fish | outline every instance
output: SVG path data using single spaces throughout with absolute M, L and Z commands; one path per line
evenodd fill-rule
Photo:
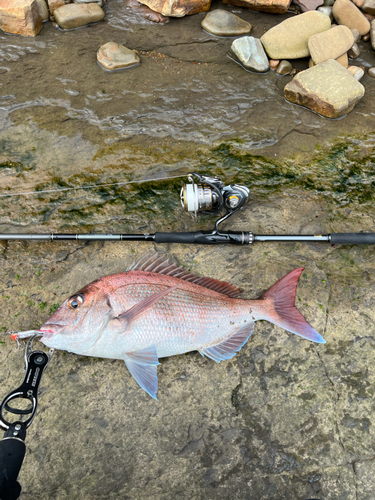
M 325 343 L 324 339 L 306 320 L 294 305 L 298 280 L 304 268 L 299 268 L 290 272 L 271 287 L 256 300 L 238 299 L 243 290 L 231 283 L 197 275 L 176 265 L 163 256 L 158 254 L 144 257 L 132 265 L 124 272 L 99 278 L 84 287 L 65 300 L 39 330 L 41 340 L 47 347 L 64 350 L 81 355 L 124 360 L 127 368 L 135 380 L 152 398 L 157 399 L 158 382 L 157 373 L 160 358 L 196 351 L 219 363 L 232 358 L 244 345 L 252 334 L 257 320 L 266 320 L 288 331 L 314 342 Z

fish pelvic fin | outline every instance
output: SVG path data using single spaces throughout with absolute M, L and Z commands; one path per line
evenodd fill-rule
M 241 349 L 251 335 L 253 331 L 254 327 L 254 322 L 252 321 L 247 323 L 241 327 L 234 333 L 228 338 L 224 341 L 218 344 L 208 347 L 203 348 L 199 350 L 200 354 L 205 355 L 210 358 L 219 363 L 222 361 L 230 359 Z
M 137 351 L 126 353 L 124 357 L 124 361 L 129 371 L 139 386 L 143 389 L 153 398 L 157 400 L 158 379 L 157 378 L 157 365 L 159 365 L 157 353 L 155 346 L 153 345 L 147 348 Z
M 304 317 L 295 306 L 295 298 L 296 290 L 299 278 L 305 268 L 302 267 L 290 272 L 266 291 L 259 299 L 267 301 L 265 312 L 264 319 L 290 332 L 312 341 L 319 343 L 324 343 L 326 342 L 322 336 L 308 323 Z

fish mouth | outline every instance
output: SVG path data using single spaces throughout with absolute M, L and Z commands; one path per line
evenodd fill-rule
M 54 334 L 58 333 L 58 330 L 64 327 L 64 325 L 56 324 L 44 324 L 39 330 L 43 335 L 43 339 L 47 339 L 51 338 Z

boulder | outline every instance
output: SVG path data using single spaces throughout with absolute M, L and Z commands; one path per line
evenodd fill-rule
M 308 45 L 311 57 L 316 65 L 329 59 L 335 59 L 347 52 L 353 45 L 354 39 L 352 32 L 347 26 L 337 26 L 324 32 L 313 35 L 309 38 Z
M 48 4 L 49 12 L 50 10 L 50 15 L 53 16 L 54 11 L 58 8 L 70 3 L 72 1 L 70 0 L 47 0 Z
M 126 0 L 126 6 L 132 9 L 148 20 L 157 23 L 165 23 L 169 22 L 170 18 L 152 10 L 148 7 L 138 2 L 138 0 Z
M 140 60 L 137 54 L 132 50 L 125 47 L 114 42 L 109 42 L 104 45 L 100 47 L 97 53 L 97 60 L 100 66 L 107 71 L 115 71 L 132 67 L 140 65 Z
M 270 68 L 267 56 L 259 39 L 247 36 L 235 40 L 232 44 L 231 49 L 243 66 L 247 69 L 257 72 L 267 72 Z
M 324 0 L 292 0 L 295 5 L 299 6 L 302 12 L 312 11 L 315 10 L 320 6 L 324 4 Z
M 278 14 L 284 14 L 288 9 L 291 3 L 291 0 L 223 0 L 223 3 L 236 6 L 247 8 L 251 10 L 271 13 Z
M 317 11 L 311 11 L 288 19 L 275 26 L 265 33 L 260 39 L 270 59 L 295 59 L 309 56 L 308 41 L 311 36 L 317 33 L 323 32 L 327 30 L 331 27 L 331 22 L 329 16 Z
M 37 0 L 1 0 L 0 5 L 0 29 L 8 33 L 19 34 L 25 36 L 36 36 L 40 31 L 42 27 L 42 21 L 38 11 Z
M 231 13 L 220 9 L 216 9 L 207 14 L 201 23 L 202 28 L 208 32 L 218 36 L 237 36 L 249 34 L 251 30 L 251 24 L 243 20 Z
M 164 16 L 177 17 L 183 17 L 186 15 L 191 15 L 199 13 L 206 12 L 210 9 L 211 0 L 143 0 L 139 3 L 146 5 L 152 10 L 161 14 Z
M 375 0 L 364 0 L 362 7 L 361 7 L 364 12 L 374 15 L 375 13 Z
M 344 68 L 338 62 L 331 59 L 299 73 L 284 87 L 284 96 L 290 102 L 304 106 L 326 117 L 333 118 L 337 118 L 350 112 L 356 104 L 363 96 L 365 91 L 363 86 L 354 78 L 351 73 Z
M 48 6 L 46 2 L 46 0 L 36 0 L 37 4 L 38 11 L 39 15 L 41 18 L 42 22 L 49 20 L 49 11 Z
M 98 22 L 104 19 L 105 13 L 97 3 L 91 3 L 89 4 L 68 4 L 58 8 L 54 12 L 55 20 L 62 29 L 73 29 L 89 25 L 89 24 Z
M 358 30 L 360 35 L 363 35 L 369 32 L 370 28 L 370 23 L 356 5 L 349 0 L 336 0 L 333 6 L 333 15 L 337 23 L 341 25 L 344 25 L 351 29 L 354 28 Z

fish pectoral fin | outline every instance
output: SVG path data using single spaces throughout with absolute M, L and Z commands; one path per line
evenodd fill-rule
M 221 361 L 231 359 L 243 346 L 251 335 L 253 331 L 254 327 L 254 322 L 250 322 L 245 325 L 241 327 L 233 334 L 229 338 L 222 342 L 216 345 L 208 347 L 203 348 L 199 350 L 200 354 L 205 355 L 210 358 L 219 363 Z
M 178 288 L 178 285 L 166 288 L 148 297 L 135 305 L 128 310 L 124 313 L 120 315 L 115 319 L 123 323 L 128 327 L 130 323 L 139 318 L 143 316 L 152 306 L 166 295 Z
M 139 386 L 143 389 L 153 398 L 157 400 L 156 396 L 158 387 L 157 370 L 157 365 L 159 364 L 156 347 L 153 345 L 141 350 L 128 353 L 125 354 L 124 361 L 129 371 Z

